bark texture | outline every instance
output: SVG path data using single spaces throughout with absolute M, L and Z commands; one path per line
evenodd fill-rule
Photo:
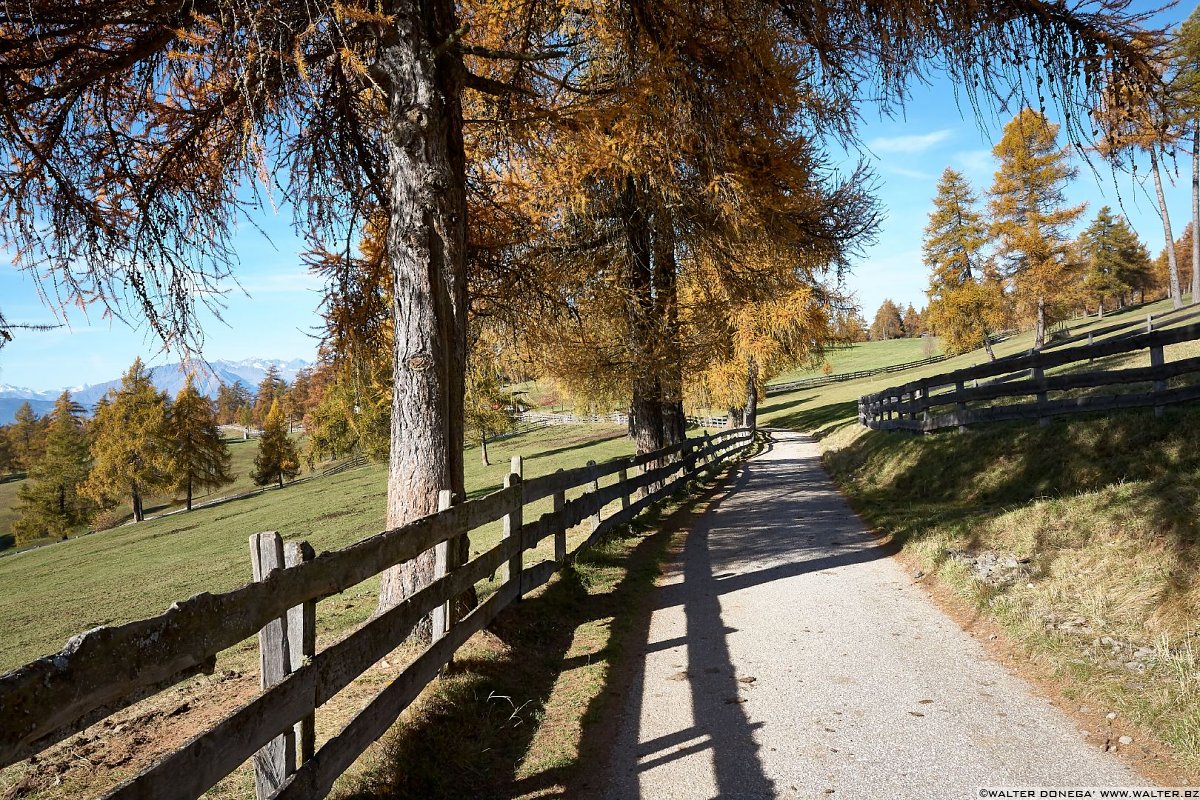
M 1191 303 L 1195 304 L 1200 301 L 1200 119 L 1193 120 L 1192 163 L 1192 219 L 1193 225 L 1192 254 Z
M 747 397 L 744 412 L 744 426 L 756 430 L 757 422 L 758 390 L 757 386 L 758 376 L 758 366 L 755 358 L 749 358 L 747 366 L 747 380 L 746 387 Z
M 428 0 L 397 15 L 395 35 L 383 48 L 373 70 L 388 90 L 390 135 L 387 145 L 392 208 L 387 242 L 394 289 L 393 318 L 395 327 L 394 378 L 386 522 L 389 530 L 436 511 L 438 491 L 449 488 L 457 500 L 464 498 L 462 417 L 464 384 L 466 287 L 464 262 L 466 222 L 464 162 L 460 97 L 464 69 L 451 47 L 438 56 L 437 50 L 457 29 L 454 4 L 449 0 Z M 384 573 L 381 585 L 380 610 L 390 608 L 430 582 L 433 570 L 432 550 Z M 462 562 L 465 536 L 451 543 L 450 567 Z M 428 624 L 418 633 L 428 635 Z
M 1169 279 L 1168 291 L 1172 300 L 1173 308 L 1177 309 L 1182 307 L 1178 266 L 1168 208 L 1162 184 L 1161 175 L 1156 149 L 1151 147 L 1149 151 L 1151 167 L 1164 234 L 1168 265 Z

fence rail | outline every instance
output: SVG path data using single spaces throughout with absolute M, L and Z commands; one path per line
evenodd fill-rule
M 955 427 L 961 429 L 974 423 L 1033 418 L 1046 425 L 1053 417 L 1119 409 L 1153 407 L 1158 415 L 1168 405 L 1200 400 L 1200 385 L 1168 386 L 1169 379 L 1200 373 L 1200 358 L 1189 358 L 1166 363 L 1163 347 L 1200 339 L 1200 323 L 1112 338 L 1090 344 L 1040 350 L 921 379 L 859 398 L 859 422 L 872 429 L 926 432 Z M 1046 370 L 1134 352 L 1149 350 L 1149 366 L 1110 370 L 1093 370 L 1046 376 Z M 1140 383 L 1151 383 L 1150 391 L 1049 398 L 1049 393 Z M 1024 397 L 1034 401 L 982 406 L 968 404 L 1000 399 Z M 1175 321 L 1192 318 L 1190 314 L 1175 316 Z
M 818 376 L 785 383 L 768 385 L 765 390 L 767 396 L 795 391 L 802 389 L 822 387 L 833 383 L 853 380 L 902 371 L 916 367 L 938 363 L 946 360 L 952 356 L 943 354 L 915 361 L 867 370 Z
M 447 490 L 439 495 L 439 512 L 315 558 L 302 542 L 285 544 L 276 532 L 251 536 L 255 581 L 228 593 L 199 595 L 175 604 L 163 615 L 118 626 L 96 628 L 70 640 L 64 650 L 0 676 L 0 768 L 27 757 L 116 712 L 200 672 L 213 671 L 217 653 L 257 634 L 260 638 L 263 693 L 107 794 L 104 798 L 196 798 L 253 757 L 259 798 L 324 798 L 339 775 L 388 728 L 469 637 L 487 625 L 509 603 L 549 580 L 560 565 L 593 544 L 602 533 L 625 523 L 699 473 L 743 452 L 754 442 L 751 430 L 737 429 L 695 439 L 653 453 L 574 468 L 523 481 L 521 457 L 515 457 L 503 490 L 453 506 Z M 315 603 L 432 549 L 436 554 L 433 582 L 323 651 L 314 652 Z M 434 641 L 319 751 L 312 746 L 314 711 L 402 642 L 432 613 Z M 496 519 L 504 522 L 502 542 L 460 566 L 447 564 L 447 542 Z M 450 601 L 507 563 L 507 575 L 499 590 L 459 621 L 449 616 Z M 554 558 L 525 565 L 524 553 L 554 536 Z M 554 509 L 531 521 L 523 518 L 524 505 L 552 496 Z M 566 532 L 590 519 L 590 533 L 572 552 L 567 553 Z M 619 499 L 621 508 L 605 518 L 602 509 Z M 581 496 L 566 500 L 567 490 L 586 488 Z M 616 482 L 601 488 L 600 479 L 614 475 Z

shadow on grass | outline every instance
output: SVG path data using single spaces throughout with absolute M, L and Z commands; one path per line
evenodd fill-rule
M 1121 486 L 1118 495 L 1102 495 L 1096 502 L 1129 509 L 1192 561 L 1197 561 L 1200 461 L 1195 432 L 1200 428 L 1200 409 L 1178 409 L 1156 418 L 1148 411 L 1135 411 L 1057 421 L 1048 427 L 1019 423 L 984 426 L 961 433 L 950 432 L 924 436 L 892 432 L 868 432 L 844 449 L 827 455 L 826 463 L 844 485 L 849 485 L 857 507 L 875 524 L 905 540 L 918 537 L 935 526 L 957 526 L 975 544 L 968 531 L 979 529 L 978 522 L 1044 498 L 1064 498 Z
M 380 764 L 342 796 L 356 800 L 464 798 L 504 798 L 533 793 L 540 797 L 567 797 L 562 789 L 577 769 L 578 712 L 573 697 L 588 698 L 582 722 L 585 733 L 617 690 L 612 671 L 624 648 L 644 643 L 650 612 L 638 613 L 659 572 L 659 563 L 678 523 L 719 490 L 712 485 L 663 518 L 653 514 L 618 532 L 568 566 L 543 591 L 509 607 L 475 643 L 461 651 L 453 666 L 404 717 L 405 724 L 389 733 Z M 567 706 L 558 710 L 550 699 L 562 682 L 556 702 Z
M 550 457 L 573 451 L 590 447 L 601 443 L 623 438 L 628 435 L 624 432 L 620 432 L 612 435 L 593 438 L 588 438 L 582 441 L 569 445 L 554 449 L 547 450 L 525 457 L 529 461 Z
M 823 438 L 848 425 L 856 424 L 858 411 L 857 400 L 797 410 L 790 413 L 771 417 L 765 424 L 772 426 L 807 432 L 811 434 L 817 439 Z M 800 405 L 803 401 L 781 405 L 780 409 Z M 779 409 L 766 409 L 773 412 Z

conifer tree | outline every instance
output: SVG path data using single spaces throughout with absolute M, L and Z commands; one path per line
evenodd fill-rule
M 23 401 L 16 411 L 14 421 L 9 427 L 9 438 L 15 462 L 19 469 L 30 470 L 42 453 L 47 420 L 38 416 L 28 401 Z
M 1109 206 L 1103 206 L 1094 220 L 1081 234 L 1078 243 L 1085 270 L 1083 288 L 1086 296 L 1097 303 L 1100 317 L 1104 314 L 1106 300 L 1112 299 L 1118 307 L 1124 306 L 1127 296 L 1136 290 L 1145 288 L 1151 279 L 1149 254 L 1123 216 L 1114 217 Z
M 877 311 L 870 329 L 871 339 L 875 341 L 898 338 L 904 335 L 902 316 L 899 306 L 890 299 L 885 299 Z
M 262 426 L 269 411 L 277 400 L 282 400 L 286 393 L 287 388 L 286 384 L 280 377 L 278 367 L 274 364 L 269 364 L 266 373 L 258 385 L 253 405 L 253 418 L 258 425 Z
M 299 473 L 300 463 L 294 444 L 288 435 L 286 422 L 280 404 L 277 400 L 272 405 L 265 418 L 254 469 L 250 475 L 256 484 L 262 486 L 275 482 L 282 488 L 286 480 L 291 480 Z
M 195 490 L 216 488 L 229 483 L 234 479 L 230 471 L 231 456 L 217 426 L 213 403 L 197 391 L 190 373 L 169 411 L 166 440 L 170 448 L 171 472 L 176 489 L 186 492 L 186 510 L 192 510 Z
M 167 398 L 153 386 L 148 373 L 139 357 L 122 378 L 120 387 L 109 392 L 107 402 L 97 406 L 91 426 L 93 469 L 83 491 L 100 505 L 109 505 L 124 499 L 131 501 L 134 522 L 144 521 L 144 501 L 147 496 L 169 490 L 172 486 L 170 451 L 166 441 Z
M 28 479 L 18 492 L 18 519 L 13 526 L 18 542 L 49 536 L 61 536 L 86 523 L 93 505 L 79 490 L 88 477 L 90 462 L 87 438 L 84 431 L 83 408 L 71 399 L 69 391 L 63 391 L 52 412 L 46 436 L 44 453 L 29 471 Z
M 995 357 L 989 334 L 1002 324 L 1004 299 L 999 280 L 987 280 L 983 251 L 988 241 L 987 228 L 977 207 L 977 199 L 965 177 L 948 166 L 939 181 L 923 243 L 924 264 L 930 269 L 929 302 L 924 318 L 926 326 L 940 337 L 947 353 L 957 354 L 983 345 L 992 361 Z
M 905 310 L 902 319 L 902 324 L 905 338 L 915 338 L 921 335 L 924 329 L 922 320 L 923 314 L 917 311 L 910 301 Z
M 9 426 L 0 426 L 0 473 L 10 473 L 16 470 L 16 463 L 15 456 L 12 449 L 9 436 Z
M 991 232 L 997 244 L 1000 263 L 1004 275 L 1011 281 L 1018 319 L 1033 323 L 1035 347 L 1044 346 L 1049 324 L 1057 320 L 1064 311 L 1071 280 L 1066 231 L 1084 212 L 1086 205 L 1066 206 L 1065 185 L 1077 174 L 1069 159 L 1069 149 L 1056 145 L 1058 126 L 1048 122 L 1044 115 L 1026 107 L 1005 126 L 1002 137 L 992 151 L 1000 162 L 990 193 Z
M 465 427 L 468 438 L 479 445 L 482 464 L 486 466 L 490 464 L 487 448 L 488 440 L 512 427 L 512 419 L 504 407 L 508 399 L 501 390 L 499 376 L 493 365 L 486 363 L 483 353 L 476 353 L 468 365 L 465 407 Z

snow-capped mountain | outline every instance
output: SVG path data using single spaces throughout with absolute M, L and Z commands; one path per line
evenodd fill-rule
M 149 368 L 151 379 L 156 387 L 173 398 L 184 385 L 189 371 L 194 371 L 194 385 L 203 394 L 215 399 L 220 385 L 233 385 L 240 382 L 253 394 L 272 364 L 276 367 L 282 380 L 291 384 L 300 370 L 312 365 L 301 359 L 285 360 L 253 358 L 239 361 L 216 360 L 206 363 L 196 363 L 187 368 L 178 362 Z M 27 401 L 40 416 L 51 410 L 61 390 L 36 390 L 0 384 L 0 424 L 11 423 L 20 404 Z M 111 389 L 119 387 L 120 377 L 110 381 L 70 389 L 73 398 L 88 410 Z

